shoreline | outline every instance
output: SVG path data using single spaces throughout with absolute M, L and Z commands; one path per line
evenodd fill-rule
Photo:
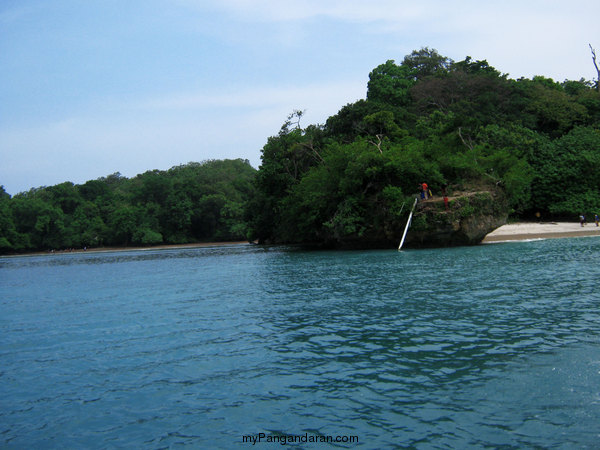
M 529 240 L 600 236 L 600 227 L 596 227 L 595 223 L 589 223 L 583 227 L 577 222 L 520 222 L 512 224 L 503 225 L 485 236 L 480 244 L 488 244 L 506 242 L 528 241 Z M 165 244 L 153 246 L 109 247 L 98 247 L 94 248 L 51 251 L 28 252 L 19 254 L 12 254 L 0 255 L 0 258 L 11 257 L 36 256 L 47 256 L 69 254 L 138 251 L 185 249 L 190 248 L 217 247 L 239 245 L 253 245 L 247 241 L 224 241 L 222 242 L 205 242 L 182 244 Z
M 508 224 L 502 226 L 485 236 L 481 243 L 484 244 L 502 242 L 531 240 L 536 239 L 553 239 L 560 238 L 581 237 L 600 236 L 600 227 L 596 227 L 595 223 L 589 223 L 583 227 L 577 222 L 521 222 L 523 223 Z
M 222 242 L 206 242 L 182 244 L 164 244 L 153 246 L 112 247 L 99 247 L 84 249 L 79 248 L 70 250 L 44 251 L 42 252 L 29 252 L 18 254 L 14 254 L 0 255 L 0 258 L 7 257 L 41 256 L 47 256 L 69 254 L 102 253 L 115 252 L 135 251 L 166 250 L 191 248 L 215 247 L 239 245 L 250 245 L 251 243 L 247 241 L 224 241 Z

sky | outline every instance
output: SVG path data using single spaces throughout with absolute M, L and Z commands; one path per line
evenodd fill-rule
M 177 165 L 213 159 L 246 159 L 258 169 L 262 148 L 295 109 L 305 111 L 301 125 L 322 124 L 346 104 L 365 98 L 369 72 L 390 59 L 400 63 L 405 55 L 426 46 L 458 62 L 467 56 L 486 61 L 513 79 L 543 75 L 558 81 L 596 78 L 588 43 L 600 51 L 600 1 L 514 0 L 492 1 L 480 0 L 292 0 L 0 0 L 0 183 L 10 195 L 67 181 L 79 184 L 118 172 L 127 178 L 153 169 L 166 170 Z

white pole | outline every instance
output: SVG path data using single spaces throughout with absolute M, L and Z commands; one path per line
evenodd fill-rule
M 400 251 L 402 247 L 405 240 L 406 235 L 411 222 L 412 217 L 414 209 L 415 208 L 419 198 L 415 198 L 415 201 L 409 215 L 405 228 L 401 241 L 398 248 L 398 251 Z

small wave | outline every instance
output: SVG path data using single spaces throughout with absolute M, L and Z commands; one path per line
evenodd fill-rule
M 543 241 L 549 239 L 547 238 L 531 238 L 529 239 L 522 239 L 506 240 L 494 241 L 482 242 L 483 245 L 498 244 L 508 243 L 523 242 L 528 242 Z

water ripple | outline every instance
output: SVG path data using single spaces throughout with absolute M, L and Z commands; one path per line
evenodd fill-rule
M 157 447 L 183 446 L 225 448 L 238 447 L 244 434 L 359 435 L 359 447 L 566 447 L 593 448 L 600 437 L 596 427 L 600 411 L 600 295 L 597 291 L 599 239 L 567 239 L 466 248 L 422 251 L 310 252 L 272 247 L 237 246 L 224 248 L 94 254 L 74 254 L 0 259 L 0 360 L 2 387 L 0 415 L 0 441 L 3 447 Z

